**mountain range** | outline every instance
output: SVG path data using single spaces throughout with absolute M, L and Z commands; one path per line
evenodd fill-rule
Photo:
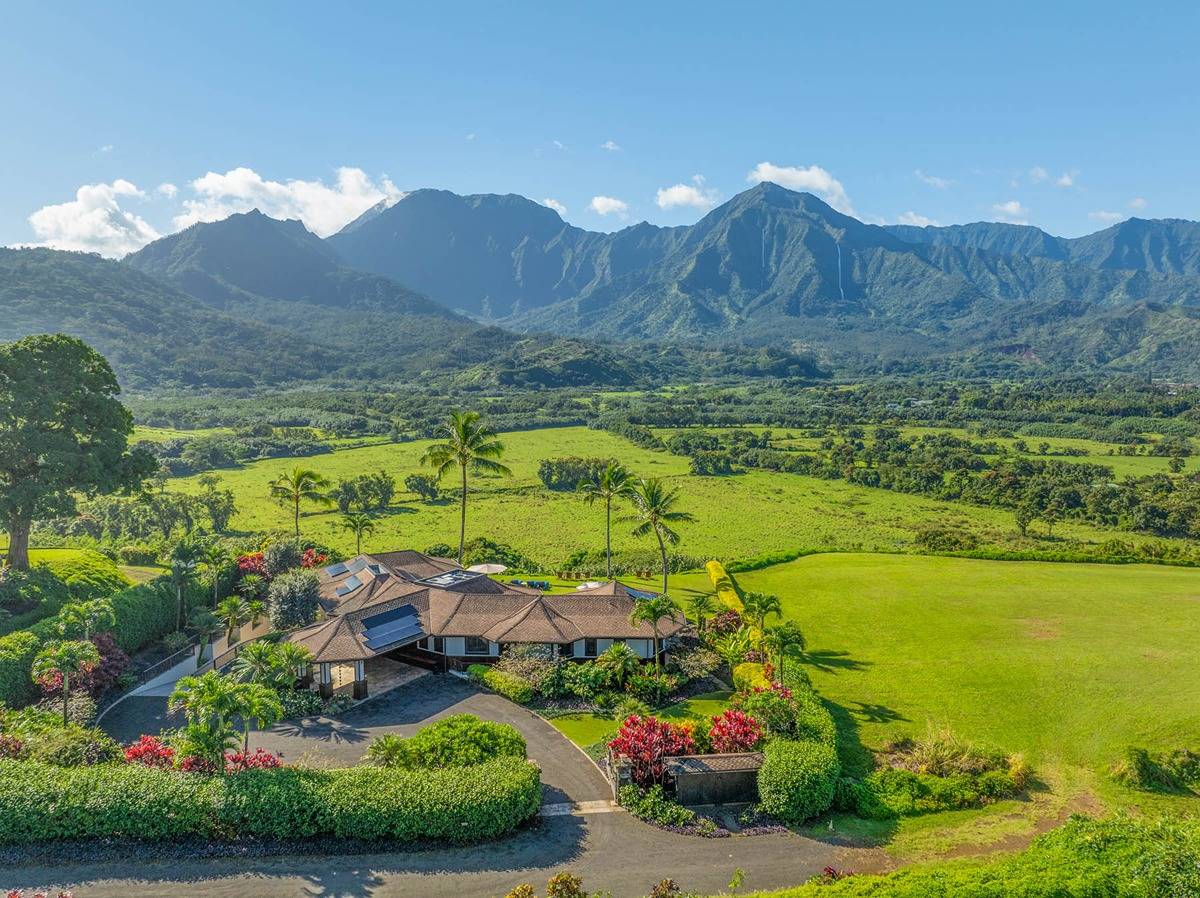
M 295 221 L 278 221 L 255 211 L 192 227 L 156 241 L 120 262 L 46 249 L 0 250 L 0 340 L 47 329 L 79 333 L 111 358 L 124 384 L 140 389 L 442 381 L 464 385 L 631 385 L 729 375 L 813 376 L 818 356 L 836 370 L 1011 370 L 1042 364 L 1057 368 L 1146 370 L 1188 379 L 1200 376 L 1200 222 L 1132 219 L 1083 238 L 1059 238 L 1029 226 L 988 222 L 946 227 L 876 226 L 843 214 L 811 195 L 765 182 L 730 199 L 690 226 L 665 228 L 641 223 L 607 234 L 577 229 L 545 206 L 515 195 L 464 195 L 420 189 L 392 204 L 380 203 L 325 241 Z

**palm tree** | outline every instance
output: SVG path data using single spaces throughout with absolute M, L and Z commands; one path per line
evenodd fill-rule
M 652 534 L 657 538 L 662 562 L 663 594 L 668 593 L 668 567 L 666 545 L 677 545 L 681 538 L 669 525 L 686 522 L 692 522 L 696 519 L 690 513 L 674 510 L 679 498 L 678 489 L 668 488 L 660 478 L 639 478 L 633 486 L 630 494 L 634 507 L 634 513 L 622 519 L 628 521 L 637 521 L 639 525 L 632 530 L 632 535 L 639 538 Z
M 714 641 L 713 648 L 732 670 L 739 664 L 745 661 L 747 653 L 752 645 L 752 638 L 748 627 L 742 626 L 738 630 L 728 633 Z
M 371 515 L 359 512 L 360 513 L 346 513 L 342 515 L 341 528 L 353 533 L 356 540 L 356 556 L 362 553 L 361 545 L 363 537 L 371 535 L 375 532 L 375 522 Z
M 606 529 L 606 578 L 612 580 L 611 521 L 612 503 L 614 499 L 629 497 L 632 489 L 632 476 L 624 466 L 615 461 L 611 461 L 592 478 L 579 483 L 578 490 L 585 502 L 590 505 L 597 501 L 603 501 L 605 505 Z
M 784 684 L 784 657 L 795 657 L 806 649 L 806 641 L 800 627 L 793 621 L 788 621 L 771 628 L 765 633 L 764 642 L 767 650 L 777 658 L 776 680 Z
M 290 642 L 283 642 L 276 645 L 280 661 L 287 673 L 276 686 L 277 689 L 288 688 L 294 686 L 295 680 L 301 676 L 302 669 L 312 661 L 312 653 L 306 647 Z
M 496 460 L 502 456 L 504 449 L 495 432 L 482 421 L 479 413 L 454 411 L 448 420 L 438 427 L 437 432 L 446 441 L 429 446 L 421 458 L 421 464 L 435 467 L 438 480 L 453 467 L 459 468 L 461 479 L 460 533 L 458 563 L 462 565 L 465 540 L 465 530 L 468 488 L 468 470 L 505 475 L 511 475 L 511 470 Z
M 237 683 L 212 670 L 200 676 L 189 675 L 179 679 L 168 699 L 168 708 L 172 713 L 182 712 L 189 723 L 203 728 L 211 733 L 218 734 L 229 731 L 229 719 L 237 712 L 238 704 Z
M 249 615 L 246 602 L 238 596 L 230 596 L 221 601 L 216 608 L 216 616 L 224 622 L 227 647 L 234 644 L 238 639 L 241 625 L 247 621 Z
M 65 636 L 81 634 L 84 641 L 90 641 L 92 635 L 104 626 L 115 627 L 115 616 L 111 602 L 106 599 L 99 598 L 65 605 L 59 612 L 57 616 L 59 631 Z
M 249 736 L 252 726 L 261 729 L 272 725 L 283 717 L 283 707 L 275 690 L 257 683 L 238 683 L 237 700 L 238 704 L 236 714 L 241 718 L 243 725 L 243 754 L 249 751 Z
M 747 622 L 753 624 L 757 630 L 757 639 L 759 650 L 763 649 L 763 638 L 766 617 L 773 614 L 779 619 L 782 615 L 782 607 L 777 595 L 755 592 L 748 592 L 743 597 L 743 615 Z
M 622 688 L 628 678 L 638 673 L 641 663 L 635 652 L 626 644 L 622 642 L 615 642 L 594 661 L 595 665 L 601 669 L 607 671 L 611 680 L 618 689 Z
M 368 748 L 363 760 L 375 766 L 390 768 L 402 767 L 407 760 L 409 753 L 406 739 L 396 734 L 384 734 L 373 741 Z
M 286 507 L 291 505 L 294 515 L 295 536 L 299 537 L 300 533 L 299 523 L 301 502 L 306 500 L 325 505 L 332 503 L 324 491 L 329 488 L 329 481 L 314 470 L 297 466 L 289 473 L 282 473 L 270 485 L 270 496 Z
M 237 586 L 237 590 L 248 602 L 255 599 L 262 593 L 265 583 L 265 578 L 257 574 L 248 573 L 243 575 L 240 582 Z
M 62 641 L 51 643 L 40 650 L 34 659 L 31 672 L 36 679 L 57 674 L 62 676 L 63 716 L 63 726 L 69 725 L 69 711 L 70 681 L 72 676 L 84 672 L 100 662 L 100 655 L 95 645 L 89 641 Z
M 689 600 L 688 611 L 691 617 L 696 623 L 698 632 L 703 635 L 707 618 L 718 609 L 714 597 L 708 593 L 698 593 Z
M 660 643 L 661 639 L 659 624 L 661 619 L 666 618 L 675 623 L 678 619 L 679 609 L 675 602 L 665 594 L 653 598 L 636 601 L 629 617 L 630 623 L 634 625 L 643 622 L 647 622 L 651 624 L 653 631 L 654 658 L 656 673 L 661 673 Z
M 228 550 L 219 542 L 213 542 L 204 548 L 200 559 L 208 570 L 213 582 L 213 607 L 215 608 L 219 600 L 219 593 L 221 574 L 230 561 L 231 556 Z
M 266 612 L 266 603 L 259 599 L 251 599 L 246 602 L 246 610 L 249 621 L 252 628 L 257 628 L 261 619 Z
M 196 667 L 197 671 L 203 664 L 205 650 L 212 640 L 223 631 L 223 626 L 221 621 L 213 612 L 206 608 L 195 609 L 189 620 L 189 629 L 198 637 L 199 643 L 196 659 Z
M 291 674 L 291 669 L 280 653 L 281 646 L 262 641 L 256 641 L 245 646 L 240 652 L 231 669 L 231 674 L 237 679 L 274 688 L 280 688 L 286 679 L 295 679 Z
M 198 543 L 185 539 L 177 543 L 172 553 L 170 575 L 171 580 L 176 590 L 177 608 L 177 619 L 176 630 L 182 629 L 184 618 L 185 604 L 185 591 L 195 577 L 197 565 L 201 558 L 202 550 Z

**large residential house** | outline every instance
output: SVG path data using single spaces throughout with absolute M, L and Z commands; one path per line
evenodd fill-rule
M 291 633 L 289 639 L 310 649 L 318 688 L 328 696 L 336 685 L 352 682 L 354 698 L 366 697 L 372 667 L 379 671 L 396 662 L 441 670 L 460 669 L 471 663 L 493 663 L 508 645 L 538 645 L 558 657 L 582 660 L 599 656 L 615 642 L 624 642 L 642 659 L 653 659 L 653 628 L 648 622 L 630 623 L 629 617 L 637 602 L 653 596 L 615 581 L 587 584 L 568 594 L 550 594 L 459 567 L 455 562 L 409 550 L 365 555 L 324 568 L 320 573 L 322 620 Z M 688 625 L 681 614 L 676 620 L 660 619 L 659 630 L 665 644 L 678 638 Z

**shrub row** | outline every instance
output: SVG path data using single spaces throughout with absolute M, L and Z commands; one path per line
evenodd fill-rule
M 112 631 L 118 646 L 127 653 L 132 653 L 154 642 L 174 629 L 176 620 L 176 599 L 173 591 L 163 579 L 126 588 L 111 597 L 116 623 Z M 14 632 L 0 638 L 0 703 L 13 708 L 25 706 L 36 698 L 36 688 L 30 676 L 30 668 L 34 657 L 44 644 L 60 637 L 52 620 L 42 620 L 28 629 Z M 191 598 L 201 601 L 207 597 L 202 587 L 194 586 Z
M 484 664 L 473 664 L 468 667 L 468 675 L 474 681 L 518 704 L 527 704 L 534 698 L 535 690 L 533 684 L 526 680 Z
M 764 751 L 764 762 L 758 773 L 760 808 L 766 813 L 788 823 L 800 823 L 827 810 L 833 802 L 840 772 L 840 767 L 835 747 L 808 740 L 801 741 L 775 738 L 768 743 Z
M 0 843 L 16 844 L 50 840 L 124 837 L 159 841 L 191 837 L 232 839 L 242 837 L 290 839 L 324 837 L 411 842 L 427 840 L 459 844 L 495 838 L 510 832 L 538 812 L 541 796 L 539 769 L 524 760 L 507 758 L 468 768 L 411 772 L 374 767 L 321 770 L 290 767 L 247 771 L 222 778 L 133 765 L 61 768 L 30 761 L 0 760 Z
M 409 770 L 427 768 L 470 767 L 501 757 L 526 758 L 527 742 L 516 728 L 508 724 L 482 720 L 471 714 L 456 714 L 426 726 L 409 738 L 387 735 L 379 738 L 368 751 L 368 757 L 379 765 Z

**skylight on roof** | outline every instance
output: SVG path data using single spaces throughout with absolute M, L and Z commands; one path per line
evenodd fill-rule
M 417 581 L 420 583 L 441 588 L 451 588 L 472 581 L 484 575 L 479 573 L 460 569 L 456 569 Z
M 344 563 L 339 562 L 324 569 L 325 574 L 330 577 L 338 577 L 348 572 L 348 566 Z
M 341 585 L 336 588 L 336 596 L 342 597 L 355 591 L 363 585 L 363 581 L 356 575 L 350 577 Z
M 635 599 L 642 600 L 647 600 L 657 598 L 659 594 L 627 588 L 629 595 Z
M 347 566 L 347 571 L 354 574 L 358 573 L 368 566 L 368 561 L 361 556 L 351 561 Z

